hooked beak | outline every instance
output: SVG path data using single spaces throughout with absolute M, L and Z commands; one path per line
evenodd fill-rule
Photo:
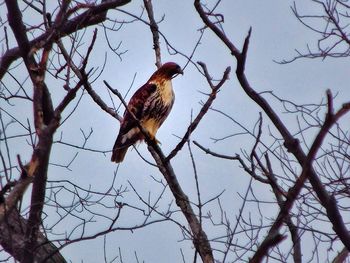
M 183 75 L 184 74 L 183 70 L 179 67 L 178 67 L 176 72 L 172 77 L 172 79 L 176 77 L 180 74 Z

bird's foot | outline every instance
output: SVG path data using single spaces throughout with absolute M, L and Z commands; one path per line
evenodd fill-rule
M 148 135 L 150 140 L 155 142 L 157 144 L 162 145 L 162 144 L 158 139 L 157 141 L 156 137 L 148 132 Z

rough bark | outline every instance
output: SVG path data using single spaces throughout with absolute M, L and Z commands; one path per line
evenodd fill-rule
M 4 219 L 0 224 L 0 243 L 6 252 L 12 255 L 16 260 L 21 261 L 22 256 L 24 251 L 26 241 L 25 234 L 27 230 L 28 221 L 19 214 L 17 209 L 13 209 L 12 211 L 8 213 Z M 59 252 L 58 248 L 51 242 L 39 231 L 37 237 L 37 242 L 38 246 L 34 250 L 34 262 L 59 263 L 65 263 L 66 261 L 63 257 Z

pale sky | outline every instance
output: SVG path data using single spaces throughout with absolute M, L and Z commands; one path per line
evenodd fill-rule
M 345 59 L 330 59 L 298 60 L 290 64 L 282 65 L 273 62 L 293 58 L 296 49 L 304 51 L 307 43 L 314 45 L 317 36 L 298 22 L 291 10 L 292 1 L 228 0 L 222 2 L 217 11 L 225 16 L 224 30 L 229 38 L 240 48 L 250 27 L 252 31 L 246 69 L 248 80 L 257 91 L 272 91 L 278 96 L 299 103 L 319 103 L 328 88 L 339 95 L 335 101 L 336 108 L 350 98 L 348 83 L 348 68 L 345 64 Z M 152 38 L 148 27 L 140 21 L 125 25 L 117 32 L 109 33 L 110 41 L 116 46 L 121 42 L 120 51 L 127 51 L 120 59 L 108 49 L 102 27 L 98 27 L 98 40 L 87 68 L 101 67 L 107 53 L 107 63 L 102 74 L 92 86 L 107 104 L 112 105 L 103 80 L 107 81 L 124 95 L 130 86 L 136 73 L 136 78 L 127 99 L 144 83 L 155 70 Z M 107 252 L 107 263 L 119 254 L 120 247 L 124 262 L 136 262 L 135 251 L 140 262 L 182 262 L 181 249 L 188 263 L 193 261 L 193 244 L 184 240 L 177 225 L 169 222 L 162 222 L 134 231 L 117 231 L 108 235 L 106 239 Z M 232 67 L 230 79 L 223 87 L 212 107 L 222 111 L 252 130 L 258 119 L 260 110 L 243 92 L 235 77 L 235 61 L 224 45 L 207 29 L 192 60 L 206 63 L 210 74 L 216 79 L 220 78 L 228 65 Z M 195 146 L 191 145 L 196 163 L 203 203 L 224 191 L 220 199 L 233 225 L 242 203 L 241 197 L 245 194 L 250 179 L 237 163 L 213 158 L 205 154 Z M 196 116 L 201 107 L 199 101 L 207 99 L 203 93 L 209 93 L 209 86 L 193 65 L 189 63 L 184 75 L 176 77 L 173 81 L 176 99 L 172 112 L 159 131 L 157 137 L 164 152 L 169 153 L 180 140 L 176 137 L 184 134 L 191 119 L 191 115 Z M 104 112 L 85 94 L 77 110 L 60 129 L 56 136 L 56 141 L 60 138 L 69 143 L 82 144 L 83 138 L 81 130 L 87 134 L 94 129 L 86 147 L 106 151 L 111 150 L 119 129 L 119 123 Z M 161 31 L 175 48 L 189 57 L 198 39 L 203 24 L 190 1 L 154 0 L 155 20 L 165 19 L 158 25 Z M 51 165 L 49 172 L 49 180 L 70 180 L 80 186 L 98 191 L 107 191 L 118 165 L 110 162 L 110 152 L 105 154 L 81 151 L 70 167 L 71 171 Z M 130 182 L 142 197 L 156 200 L 163 188 L 150 177 L 165 181 L 158 170 L 145 163 L 134 150 L 129 150 L 123 163 L 119 167 L 114 187 L 129 188 L 118 201 L 146 209 L 130 186 Z M 253 142 L 250 136 L 233 137 L 215 142 L 210 138 L 220 138 L 242 132 L 241 128 L 217 112 L 209 111 L 191 138 L 214 151 L 224 154 L 232 155 L 251 149 Z M 103 262 L 103 236 L 96 239 L 66 246 L 61 252 L 70 262 Z M 185 192 L 193 202 L 197 201 L 194 175 L 187 146 L 171 161 L 177 177 Z M 78 151 L 62 145 L 54 145 L 51 157 L 51 163 L 69 163 Z M 129 227 L 142 223 L 144 219 L 141 213 L 125 207 L 117 224 L 121 227 Z M 296 118 L 282 113 L 283 109 L 272 96 L 265 95 L 292 132 L 297 130 Z M 162 62 L 173 61 L 184 67 L 187 61 L 182 55 L 169 55 L 162 39 Z M 273 200 L 269 187 L 253 182 L 256 195 L 266 201 Z M 225 234 L 224 228 L 213 226 L 207 219 L 203 225 L 210 239 Z M 121 9 L 136 15 L 141 14 L 143 1 L 134 1 Z M 85 231 L 92 234 L 105 228 L 108 221 L 100 217 Z M 217 201 L 205 206 L 204 213 L 210 212 L 215 220 L 220 220 L 220 215 Z M 158 205 L 159 211 L 166 211 L 172 198 L 168 189 Z M 71 231 L 75 224 L 66 220 L 61 224 L 57 225 L 55 231 L 62 233 Z M 118 21 L 133 19 L 117 11 L 110 11 L 107 16 Z M 276 206 L 262 205 L 265 216 L 272 218 L 276 215 Z M 255 205 L 247 203 L 246 215 L 251 214 L 253 221 L 258 219 Z M 144 143 L 137 148 L 147 160 L 152 160 Z M 104 214 L 115 215 L 116 210 L 100 207 L 94 209 Z M 299 10 L 313 11 L 313 7 L 298 0 Z M 65 194 L 57 195 L 68 206 L 72 200 Z M 49 216 L 44 222 L 50 227 L 58 218 Z M 51 88 L 58 102 L 63 93 L 58 89 Z M 178 213 L 173 217 L 187 227 L 186 220 Z M 87 30 L 86 41 L 91 39 L 93 31 Z M 23 155 L 23 160 L 29 160 L 31 154 L 28 150 L 28 156 Z M 155 213 L 149 220 L 160 218 Z M 270 125 L 265 115 L 264 125 Z M 213 253 L 220 261 L 222 255 Z M 176 206 L 172 203 L 172 210 L 177 210 Z M 81 234 L 79 229 L 75 237 Z M 116 97 L 113 102 L 119 103 Z

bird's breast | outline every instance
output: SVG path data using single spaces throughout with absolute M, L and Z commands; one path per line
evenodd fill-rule
M 172 84 L 171 80 L 167 80 L 162 83 L 160 83 L 159 88 L 159 94 L 161 98 L 161 99 L 165 105 L 170 105 L 173 103 L 174 99 L 174 94 L 172 86 Z
M 159 81 L 155 81 L 150 84 L 155 84 L 157 88 L 155 92 L 150 95 L 147 101 L 144 106 L 143 112 L 143 116 L 141 121 L 143 126 L 147 129 L 151 136 L 154 137 L 158 129 L 162 124 L 167 117 L 170 112 L 174 102 L 174 92 L 173 92 L 171 80 L 163 80 Z

